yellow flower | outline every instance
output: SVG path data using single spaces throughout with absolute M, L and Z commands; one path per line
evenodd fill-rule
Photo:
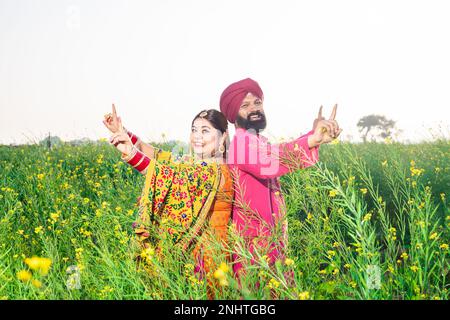
M 410 269 L 414 272 L 416 272 L 420 269 L 418 267 L 414 265 L 415 266 L 411 266 Z
M 29 281 L 32 277 L 31 273 L 29 271 L 25 270 L 22 270 L 17 273 L 17 278 L 21 281 L 25 282 Z
M 335 138 L 337 139 L 332 140 L 331 143 L 332 145 L 336 145 L 340 143 L 339 139 Z
M 365 222 L 370 220 L 372 216 L 372 215 L 373 214 L 369 213 L 367 214 L 363 217 L 363 221 L 365 221 Z
M 214 272 L 214 275 L 213 273 L 214 278 L 219 279 L 221 279 L 225 277 L 227 275 L 222 271 L 224 270 L 218 269 Z
M 382 163 L 382 166 L 385 167 L 388 165 L 387 159 L 386 161 L 385 159 Z
M 286 258 L 285 261 L 286 266 L 290 266 L 294 264 L 294 260 L 290 259 L 291 258 Z
M 422 220 L 418 221 L 417 220 L 416 224 L 421 227 L 424 228 L 425 226 L 425 222 Z
M 367 192 L 367 188 L 361 188 L 360 191 L 363 192 L 361 193 L 365 195 Z
M 43 232 L 43 227 L 41 226 L 37 227 L 36 227 L 34 231 L 36 234 L 39 234 Z
M 222 262 L 218 268 L 214 273 L 213 276 L 220 281 L 220 280 L 224 280 L 226 277 L 226 273 L 228 273 L 230 269 L 229 269 L 228 265 L 224 262 Z
M 388 266 L 388 271 L 393 274 L 395 271 L 394 267 L 391 265 Z
M 229 284 L 226 278 L 223 278 L 219 280 L 219 285 L 222 286 L 228 286 Z
M 330 190 L 329 193 L 329 197 L 335 197 L 337 195 L 337 191 L 335 190 Z
M 349 269 L 351 268 L 351 264 L 348 264 L 348 263 L 344 265 L 344 268 Z
M 278 288 L 280 284 L 281 283 L 276 280 L 272 278 L 269 282 L 268 287 L 271 288 Z
M 221 269 L 224 273 L 228 273 L 230 269 L 229 269 L 228 265 L 224 262 L 222 262 L 219 267 L 219 269 Z
M 59 219 L 60 215 L 60 212 L 55 212 L 57 213 L 51 213 L 50 215 L 51 219 L 55 222 Z
M 409 259 L 408 258 L 408 254 L 405 252 L 403 252 L 400 257 L 405 260 Z
M 26 258 L 24 262 L 33 270 L 39 271 L 41 275 L 45 276 L 48 272 L 52 262 L 50 258 L 43 258 L 34 256 L 31 258 Z
M 300 292 L 298 295 L 299 299 L 302 300 L 308 300 L 310 299 L 310 295 L 308 291 L 303 291 L 305 292 Z
M 336 252 L 332 250 L 328 250 L 330 251 L 327 251 L 328 256 L 331 260 L 336 254 Z
M 355 281 L 352 281 L 349 283 L 352 288 L 356 288 L 357 285 Z
M 440 249 L 444 250 L 448 250 L 449 246 L 448 244 L 441 244 L 440 247 Z
M 312 220 L 313 216 L 309 211 L 307 215 L 307 220 Z
M 434 232 L 434 233 L 430 235 L 429 239 L 432 240 L 440 238 L 439 237 L 437 233 L 438 232 Z
M 38 180 L 42 180 L 45 176 L 45 174 L 37 174 L 37 176 Z
M 32 285 L 37 288 L 40 288 L 42 286 L 42 282 L 36 279 L 33 279 L 32 281 Z

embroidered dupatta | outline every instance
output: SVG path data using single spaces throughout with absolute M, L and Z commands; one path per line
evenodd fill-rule
M 210 214 L 210 209 L 219 186 L 220 178 L 220 166 L 215 163 L 198 162 L 180 163 L 169 161 L 160 161 L 152 159 L 147 171 L 141 197 L 139 203 L 139 217 L 134 224 L 137 240 L 145 245 L 149 242 L 156 246 L 163 240 L 169 239 L 173 241 L 174 245 L 180 246 L 184 252 L 190 248 L 203 231 Z

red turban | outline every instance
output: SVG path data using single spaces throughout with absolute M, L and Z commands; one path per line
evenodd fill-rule
M 257 82 L 249 78 L 247 78 L 234 83 L 233 83 L 226 88 L 223 92 L 220 99 L 220 107 L 221 111 L 225 116 L 230 123 L 234 123 L 238 114 L 239 109 L 244 98 L 249 92 L 261 99 L 263 99 L 263 93 L 260 87 Z

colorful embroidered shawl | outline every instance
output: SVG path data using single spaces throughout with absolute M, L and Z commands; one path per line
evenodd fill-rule
M 182 163 L 177 163 L 170 161 L 160 161 L 162 157 L 158 157 L 158 160 L 152 159 L 146 174 L 145 183 L 139 203 L 139 217 L 135 224 L 135 232 L 140 242 L 152 242 L 156 247 L 160 241 L 169 237 L 175 245 L 181 246 L 182 250 L 188 250 L 203 230 L 209 217 L 210 209 L 218 188 L 220 180 L 220 167 L 215 163 L 198 162 Z M 157 234 L 151 231 L 156 226 Z

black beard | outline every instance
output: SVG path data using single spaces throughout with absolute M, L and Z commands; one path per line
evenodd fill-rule
M 238 127 L 243 128 L 247 130 L 255 130 L 257 134 L 258 133 L 266 128 L 266 121 L 265 114 L 259 111 L 257 111 L 251 113 L 247 115 L 247 119 L 244 118 L 237 114 L 236 123 Z M 250 120 L 252 115 L 259 115 L 261 119 L 255 120 Z

